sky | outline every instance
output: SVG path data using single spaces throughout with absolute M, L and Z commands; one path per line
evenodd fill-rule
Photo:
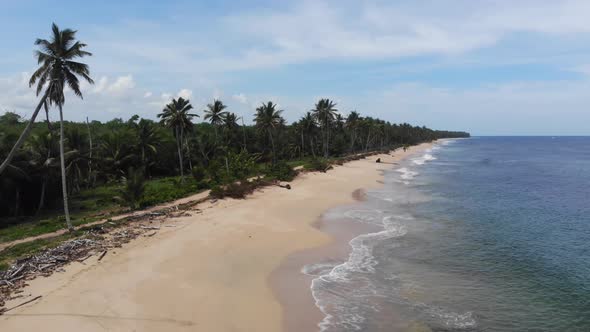
M 33 56 L 35 38 L 50 38 L 51 23 L 78 31 L 77 36 L 94 55 L 83 60 L 89 64 L 95 85 L 83 85 L 83 101 L 68 92 L 64 112 L 65 119 L 78 121 L 85 119 L 104 121 L 117 117 L 125 120 L 135 114 L 154 119 L 168 101 L 179 96 L 189 98 L 198 114 L 217 97 L 249 124 L 255 109 L 261 102 L 271 100 L 281 106 L 288 121 L 295 121 L 311 108 L 320 97 L 336 100 L 338 109 L 344 116 L 352 110 L 396 123 L 403 122 L 439 129 L 470 131 L 473 135 L 589 135 L 590 128 L 590 1 L 521 0 L 517 1 L 456 0 L 408 1 L 319 0 L 313 1 L 151 1 L 127 0 L 110 1 L 0 0 L 0 114 L 10 110 L 28 118 L 39 100 L 27 82 L 37 64 Z

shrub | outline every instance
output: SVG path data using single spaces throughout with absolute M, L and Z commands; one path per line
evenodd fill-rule
M 267 169 L 266 176 L 270 178 L 276 179 L 280 181 L 285 181 L 289 182 L 293 180 L 298 173 L 289 165 L 284 161 L 279 161 L 272 165 Z
M 230 172 L 231 178 L 242 180 L 256 173 L 257 163 L 259 156 L 255 154 L 250 154 L 243 149 L 240 153 L 236 153 L 230 152 L 228 156 L 228 161 Z
M 193 177 L 196 181 L 196 182 L 200 182 L 204 180 L 206 176 L 206 173 L 204 169 L 200 167 L 194 167 L 191 172 Z
M 139 203 L 143 196 L 145 191 L 145 178 L 142 170 L 135 170 L 132 168 L 130 168 L 126 177 L 123 177 L 123 182 L 124 186 L 121 192 L 120 199 L 122 203 L 132 209 L 137 208 Z
M 226 174 L 225 167 L 225 166 L 217 160 L 211 160 L 209 164 L 207 169 L 207 173 L 209 177 L 213 183 L 218 184 L 222 183 L 222 176 L 223 176 L 222 172 Z
M 231 183 L 225 186 L 216 186 L 212 188 L 210 192 L 210 196 L 214 198 L 221 199 L 228 197 L 236 199 L 243 199 L 248 195 L 252 193 L 258 188 L 267 184 L 268 183 L 258 180 L 253 181 L 244 181 Z
M 210 191 L 210 196 L 214 198 L 221 199 L 223 199 L 225 196 L 225 191 L 223 187 L 219 185 L 215 185 L 217 186 L 212 187 Z
M 305 169 L 311 171 L 316 171 L 325 172 L 331 168 L 327 161 L 317 158 L 313 158 L 315 159 L 312 159 L 306 164 L 304 166 Z

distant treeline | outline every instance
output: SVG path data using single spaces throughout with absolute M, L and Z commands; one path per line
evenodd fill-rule
M 243 125 L 243 120 L 227 110 L 221 101 L 215 101 L 204 111 L 191 112 L 190 102 L 181 98 L 168 105 L 159 115 L 160 121 L 142 119 L 136 115 L 127 120 L 117 118 L 104 123 L 98 121 L 82 122 L 65 122 L 65 157 L 68 193 L 75 195 L 82 190 L 121 180 L 130 169 L 141 169 L 147 178 L 179 175 L 183 169 L 193 173 L 227 170 L 235 164 L 228 160 L 240 154 L 256 155 L 256 163 L 269 163 L 310 158 L 326 158 L 419 143 L 442 138 L 468 137 L 469 133 L 437 130 L 404 124 L 396 124 L 351 112 L 345 117 L 334 108 L 335 104 L 326 99 L 320 100 L 314 109 L 292 124 L 287 124 L 275 104 L 269 102 L 261 105 L 256 112 L 253 125 Z M 59 158 L 59 123 L 38 122 L 34 124 L 31 133 L 4 173 L 0 174 L 0 217 L 33 215 L 45 209 L 54 209 L 62 205 Z M 15 113 L 7 112 L 0 117 L 0 158 L 4 158 L 13 146 L 27 122 Z M 206 122 L 193 123 L 197 115 Z

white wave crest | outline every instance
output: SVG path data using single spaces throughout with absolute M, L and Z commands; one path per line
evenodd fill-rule
M 427 153 L 422 156 L 418 158 L 412 159 L 413 163 L 417 165 L 422 165 L 429 161 L 435 160 L 438 159 L 431 154 Z
M 419 174 L 420 173 L 407 169 L 409 168 L 403 167 L 396 170 L 397 172 L 401 173 L 400 178 L 404 180 L 412 180 L 415 176 Z

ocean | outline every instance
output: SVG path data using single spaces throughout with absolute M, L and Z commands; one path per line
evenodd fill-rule
M 314 276 L 311 289 L 317 305 L 326 316 L 319 326 L 324 331 L 590 331 L 590 137 L 475 137 L 438 142 L 430 149 L 409 158 L 385 172 L 383 187 L 367 193 L 367 200 L 358 204 L 331 209 L 324 216 L 328 223 L 349 220 L 378 226 L 379 230 L 357 236 L 350 241 L 351 251 L 349 260 L 319 262 L 305 266 L 301 272 Z

